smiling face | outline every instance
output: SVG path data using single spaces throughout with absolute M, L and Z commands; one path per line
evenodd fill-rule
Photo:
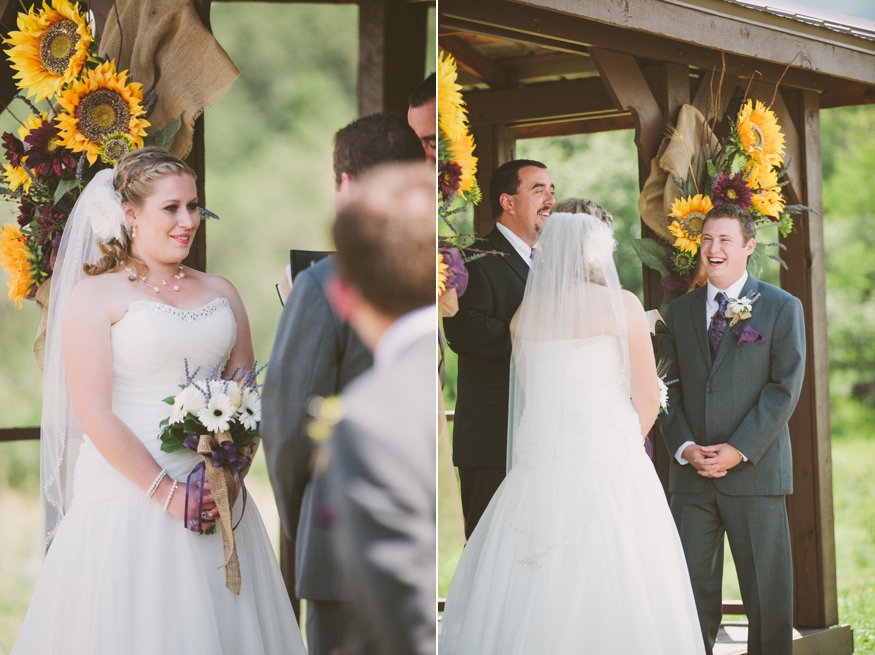
M 421 142 L 426 156 L 426 160 L 432 163 L 436 163 L 436 121 L 437 115 L 436 104 L 436 100 L 433 99 L 420 106 L 409 108 L 407 118 L 409 125 L 414 131 Z
M 136 229 L 136 237 L 132 239 L 132 251 L 152 268 L 156 265 L 175 265 L 187 257 L 200 221 L 196 186 L 192 177 L 187 174 L 173 174 L 164 176 L 155 181 L 153 193 L 138 207 L 126 203 L 126 217 Z
M 548 218 L 551 208 L 555 202 L 553 185 L 548 170 L 533 166 L 525 166 L 518 171 L 519 182 L 516 194 L 502 194 L 501 203 L 503 210 L 500 220 L 530 246 L 534 246 L 538 233 Z
M 702 234 L 701 255 L 710 282 L 719 289 L 724 290 L 740 279 L 746 269 L 749 257 L 755 249 L 756 243 L 753 238 L 745 240 L 739 220 L 732 218 L 710 218 L 705 221 Z

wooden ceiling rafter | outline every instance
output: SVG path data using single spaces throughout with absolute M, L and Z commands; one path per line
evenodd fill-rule
M 469 73 L 482 82 L 488 84 L 491 89 L 504 89 L 512 87 L 513 81 L 509 73 L 495 60 L 491 59 L 474 49 L 457 36 L 446 36 L 439 39 L 439 46 L 452 55 L 455 59 L 459 67 Z

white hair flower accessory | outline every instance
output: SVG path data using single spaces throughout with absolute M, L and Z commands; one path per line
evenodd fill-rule
M 586 239 L 584 247 L 584 259 L 592 269 L 601 271 L 612 256 L 617 242 L 615 241 L 612 228 L 598 218 L 588 214 L 581 214 L 587 222 Z
M 98 242 L 106 243 L 114 239 L 121 240 L 124 225 L 126 221 L 121 197 L 114 188 L 112 181 L 112 176 L 105 176 L 99 182 L 96 178 L 91 184 L 97 184 L 90 208 L 91 213 L 90 220 L 93 235 Z

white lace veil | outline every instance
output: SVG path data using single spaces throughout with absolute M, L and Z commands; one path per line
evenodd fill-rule
M 92 181 L 86 186 L 71 212 L 61 240 L 51 281 L 43 374 L 43 405 L 41 421 L 41 473 L 44 544 L 47 550 L 72 499 L 74 464 L 84 436 L 77 424 L 69 401 L 64 364 L 61 351 L 61 325 L 68 301 L 75 284 L 84 276 L 83 265 L 95 263 L 100 256 L 92 226 L 107 236 L 121 236 L 123 213 L 120 198 L 113 187 L 114 169 L 106 169 L 98 172 Z
M 549 351 L 543 347 L 548 343 L 607 336 L 617 336 L 621 350 L 623 384 L 629 391 L 629 369 L 626 312 L 613 255 L 615 244 L 612 228 L 589 214 L 553 213 L 547 220 L 540 233 L 514 332 L 510 383 L 507 470 L 511 469 L 529 442 L 526 425 L 537 425 L 540 420 L 531 421 L 533 416 L 540 416 L 538 404 L 536 389 L 527 388 L 528 383 L 535 384 L 542 373 L 552 376 L 563 376 L 562 361 L 549 362 L 545 358 Z M 522 424 L 522 418 L 527 411 L 530 419 Z M 535 371 L 545 366 L 552 366 L 548 371 Z

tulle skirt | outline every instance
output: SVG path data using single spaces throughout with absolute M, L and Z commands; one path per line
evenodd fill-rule
M 304 654 L 305 650 L 271 545 L 256 506 L 250 497 L 235 536 L 242 577 L 241 595 L 233 595 L 225 586 L 221 534 L 202 536 L 188 531 L 155 501 L 145 499 L 143 493 L 131 485 L 131 493 L 74 505 L 64 519 L 47 554 L 25 621 L 12 651 L 13 655 L 111 655 L 126 654 L 165 655 L 200 653 L 210 655 Z M 243 506 L 239 498 L 234 509 L 235 522 Z
M 440 631 L 439 652 L 443 655 L 563 655 L 567 653 L 677 655 L 705 653 L 682 546 L 657 476 L 637 437 L 636 448 L 619 448 L 616 457 L 602 456 L 580 461 L 562 461 L 550 466 L 518 466 L 512 469 L 485 512 L 466 547 L 450 588 Z

